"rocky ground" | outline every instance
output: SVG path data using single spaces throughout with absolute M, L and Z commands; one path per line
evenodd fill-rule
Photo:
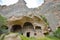
M 21 37 L 17 35 L 19 34 L 11 33 L 13 34 L 6 35 L 4 38 L 4 40 L 22 40 L 19 38 Z

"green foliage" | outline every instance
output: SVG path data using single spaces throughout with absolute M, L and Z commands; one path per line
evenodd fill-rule
M 6 28 L 8 27 L 6 25 L 5 27 L 7 20 L 6 22 L 6 18 L 1 15 L 0 16 L 0 35 L 3 33 L 7 32 Z
M 8 31 L 8 27 L 4 25 L 3 24 L 0 28 L 0 31 L 3 33 L 7 33 Z
M 38 40 L 34 37 L 26 37 L 22 35 L 20 35 L 21 39 L 24 40 Z
M 60 38 L 60 28 L 59 28 L 54 32 L 54 36 L 58 38 Z
M 6 18 L 1 15 L 0 16 L 0 26 L 7 24 L 6 23 Z
M 41 37 L 37 38 L 33 37 L 28 37 L 30 38 L 20 35 L 22 36 L 20 36 L 22 40 L 60 40 L 58 38 L 49 36 L 50 37 Z
M 21 35 L 20 36 L 21 40 L 60 40 L 60 39 L 57 38 L 53 36 L 48 36 L 40 37 L 34 38 L 36 37 L 28 37 Z M 3 40 L 6 35 L 10 35 L 8 34 L 2 34 L 0 38 L 0 40 Z M 18 35 L 19 37 L 19 34 Z
M 49 36 L 45 36 L 51 39 L 52 40 L 60 40 L 60 39 L 56 37 L 53 35 L 47 35 Z
M 0 40 L 3 40 L 6 34 L 3 34 L 0 36 Z
M 24 40 L 29 40 L 29 38 L 24 36 L 20 35 L 21 39 Z
M 45 16 L 41 15 L 40 16 L 44 21 L 48 26 L 49 24 Z

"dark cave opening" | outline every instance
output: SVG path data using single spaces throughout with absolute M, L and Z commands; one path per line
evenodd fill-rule
M 13 31 L 11 32 L 16 32 L 21 31 L 22 28 L 21 25 L 13 25 L 11 30 Z

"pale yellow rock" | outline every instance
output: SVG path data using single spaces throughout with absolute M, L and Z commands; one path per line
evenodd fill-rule
M 16 35 L 18 34 L 13 33 L 12 34 L 6 35 L 4 39 L 5 40 L 21 40 L 20 37 L 21 36 Z

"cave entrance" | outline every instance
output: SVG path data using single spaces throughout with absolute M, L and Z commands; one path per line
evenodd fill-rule
M 29 28 L 34 29 L 33 24 L 29 22 L 25 22 L 23 26 L 25 28 Z
M 18 32 L 21 31 L 22 28 L 21 25 L 13 25 L 11 29 L 13 33 L 14 32 Z

